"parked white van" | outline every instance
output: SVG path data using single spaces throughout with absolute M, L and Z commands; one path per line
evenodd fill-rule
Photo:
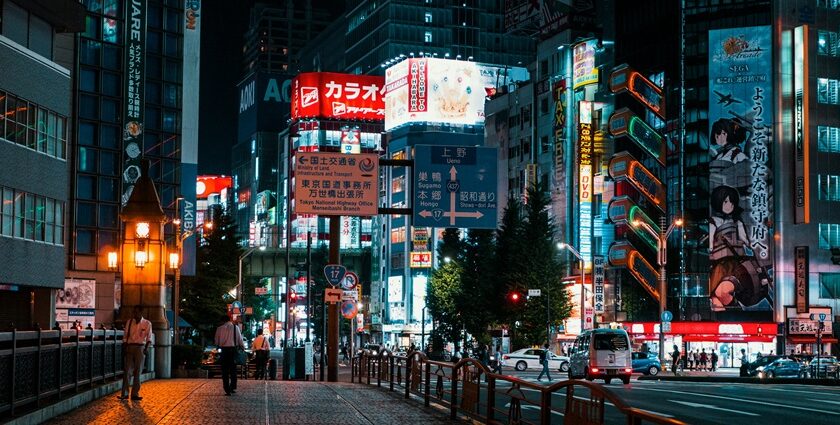
M 632 352 L 629 337 L 626 331 L 622 329 L 593 329 L 585 332 L 578 336 L 570 352 L 570 358 L 569 379 L 586 379 L 591 381 L 595 379 L 604 379 L 608 385 L 613 378 L 619 378 L 624 384 L 628 384 L 632 373 Z

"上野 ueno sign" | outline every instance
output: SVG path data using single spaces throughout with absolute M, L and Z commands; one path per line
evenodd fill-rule
M 340 153 L 318 152 L 298 152 L 295 157 L 295 214 L 307 214 L 349 216 L 370 216 L 378 214 L 378 189 L 377 185 L 378 171 L 378 158 L 376 154 L 345 155 Z

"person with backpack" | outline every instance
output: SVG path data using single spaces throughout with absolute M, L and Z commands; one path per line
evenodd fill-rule
M 256 371 L 255 372 L 255 379 L 267 379 L 266 367 L 268 362 L 270 346 L 268 342 L 268 338 L 264 335 L 264 329 L 257 329 L 257 335 L 253 341 L 251 347 L 255 354 Z
M 552 380 L 549 371 L 549 358 L 550 360 L 549 351 L 549 345 L 550 344 L 546 343 L 540 355 L 540 363 L 542 366 L 542 370 L 537 379 L 540 381 L 545 374 L 549 382 L 553 381 Z

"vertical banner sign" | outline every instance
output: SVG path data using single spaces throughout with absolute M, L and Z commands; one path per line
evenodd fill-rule
M 600 255 L 595 255 L 593 261 L 593 282 L 594 304 L 595 314 L 605 313 L 605 293 L 604 289 L 605 277 L 605 257 Z
M 195 219 L 195 206 L 197 201 L 196 186 L 197 177 L 199 112 L 198 111 L 199 100 L 200 24 L 201 0 L 185 0 L 184 29 L 183 92 L 189 94 L 181 97 L 182 106 L 181 163 L 181 173 L 180 192 L 184 204 L 180 207 L 183 234 L 178 236 L 183 238 L 182 249 L 182 262 L 181 271 L 183 275 L 195 275 L 196 245 L 194 241 Z
M 773 87 L 772 34 L 770 26 L 760 26 L 714 30 L 709 32 L 709 58 L 710 188 L 711 216 L 709 228 L 710 254 L 710 295 L 712 311 L 772 311 L 774 307 L 772 296 L 773 290 L 773 175 L 769 165 L 773 143 Z
M 566 111 L 566 79 L 555 82 L 553 89 L 554 101 L 554 117 L 553 126 L 554 134 L 555 188 L 557 193 L 565 193 L 564 189 L 565 185 L 566 168 L 564 163 L 565 159 L 564 151 L 565 141 Z
M 585 259 L 591 257 L 591 242 L 592 192 L 593 187 L 592 170 L 593 137 L 592 130 L 592 125 L 588 123 L 579 123 L 578 129 L 579 139 L 579 211 L 578 220 L 580 254 Z
M 808 76 L 809 68 L 808 25 L 798 27 L 793 30 L 794 46 L 794 117 L 795 183 L 794 187 L 795 211 L 795 224 L 805 224 L 810 222 L 810 205 L 809 150 L 810 146 L 809 121 L 809 95 Z
M 146 4 L 146 0 L 131 0 L 130 4 L 126 9 L 126 44 L 124 52 L 124 68 L 125 72 L 123 94 L 123 154 L 122 190 L 121 201 L 123 206 L 127 203 L 135 183 L 140 177 L 140 162 L 143 148 L 145 76 Z
M 795 257 L 795 304 L 797 313 L 809 313 L 809 246 L 796 246 L 794 255 Z
M 573 55 L 574 59 L 573 74 L 573 90 L 586 85 L 598 83 L 599 79 L 599 70 L 595 65 L 595 49 L 597 45 L 597 40 L 592 39 L 573 46 Z

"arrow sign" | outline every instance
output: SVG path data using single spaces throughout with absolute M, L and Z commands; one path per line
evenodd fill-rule
M 697 403 L 677 400 L 667 400 L 674 403 L 685 405 L 696 408 L 702 408 L 722 411 L 734 413 L 743 415 L 752 416 L 761 416 L 750 412 L 747 412 L 731 409 L 724 408 L 713 405 L 701 403 Z
M 342 279 L 341 287 L 345 290 L 354 290 L 359 281 L 358 277 L 355 273 L 351 272 L 346 272 L 343 281 Z
M 341 265 L 331 264 L 324 267 L 324 272 L 325 276 L 329 283 L 333 287 L 337 286 L 341 283 L 344 278 L 346 274 L 346 267 Z
M 329 304 L 340 303 L 343 292 L 341 289 L 330 288 L 326 288 L 324 295 L 324 302 Z

